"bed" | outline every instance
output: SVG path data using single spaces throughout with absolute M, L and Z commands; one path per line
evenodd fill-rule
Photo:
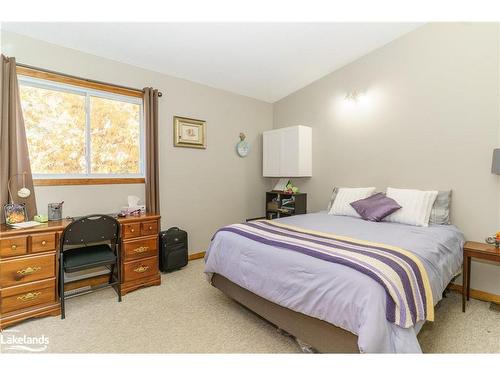
M 300 253 L 260 243 L 230 232 L 219 232 L 211 242 L 205 258 L 205 272 L 214 286 L 272 323 L 307 343 L 321 352 L 402 353 L 420 353 L 421 349 L 416 336 L 425 322 L 420 321 L 410 328 L 402 328 L 386 320 L 386 293 L 383 287 L 365 274 L 339 264 L 329 262 Z M 323 211 L 316 213 L 294 216 L 276 220 L 280 223 L 311 230 L 396 246 L 410 251 L 420 259 L 428 275 L 434 305 L 438 303 L 447 285 L 461 271 L 464 236 L 454 225 L 431 225 L 427 227 L 419 227 L 395 223 L 366 221 L 355 217 L 330 215 Z

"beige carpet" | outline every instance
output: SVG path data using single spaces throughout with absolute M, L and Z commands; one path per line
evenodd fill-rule
M 49 317 L 25 322 L 11 328 L 19 331 L 17 335 L 39 336 L 43 334 L 49 338 L 48 352 L 191 353 L 295 353 L 301 351 L 294 340 L 279 333 L 277 329 L 223 295 L 205 281 L 202 260 L 191 262 L 184 270 L 162 275 L 162 286 L 143 289 L 125 296 L 119 304 L 113 291 L 109 288 L 99 292 L 71 299 L 67 303 L 67 316 L 64 321 L 57 317 Z M 500 313 L 489 309 L 489 303 L 471 300 L 465 315 L 461 311 L 459 295 L 451 293 L 439 305 L 436 311 L 436 321 L 425 326 L 419 337 L 423 352 L 500 352 Z

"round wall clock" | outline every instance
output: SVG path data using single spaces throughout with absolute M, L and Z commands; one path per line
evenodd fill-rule
M 250 150 L 250 145 L 245 140 L 246 137 L 244 133 L 240 133 L 240 142 L 237 143 L 236 148 L 237 154 L 241 157 L 246 157 L 248 154 Z

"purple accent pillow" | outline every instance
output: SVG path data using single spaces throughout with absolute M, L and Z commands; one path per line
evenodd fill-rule
M 388 197 L 382 193 L 377 193 L 369 197 L 349 203 L 361 217 L 366 220 L 373 221 L 377 222 L 401 208 L 401 206 L 393 199 Z

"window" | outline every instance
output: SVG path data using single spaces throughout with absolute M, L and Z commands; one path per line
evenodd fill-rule
M 20 93 L 32 170 L 36 185 L 38 181 L 51 181 L 47 184 L 58 184 L 57 179 L 71 184 L 80 182 L 85 183 L 98 178 L 94 183 L 102 183 L 143 182 L 144 172 L 143 107 L 141 98 L 117 94 L 84 87 L 24 76 L 19 76 Z

